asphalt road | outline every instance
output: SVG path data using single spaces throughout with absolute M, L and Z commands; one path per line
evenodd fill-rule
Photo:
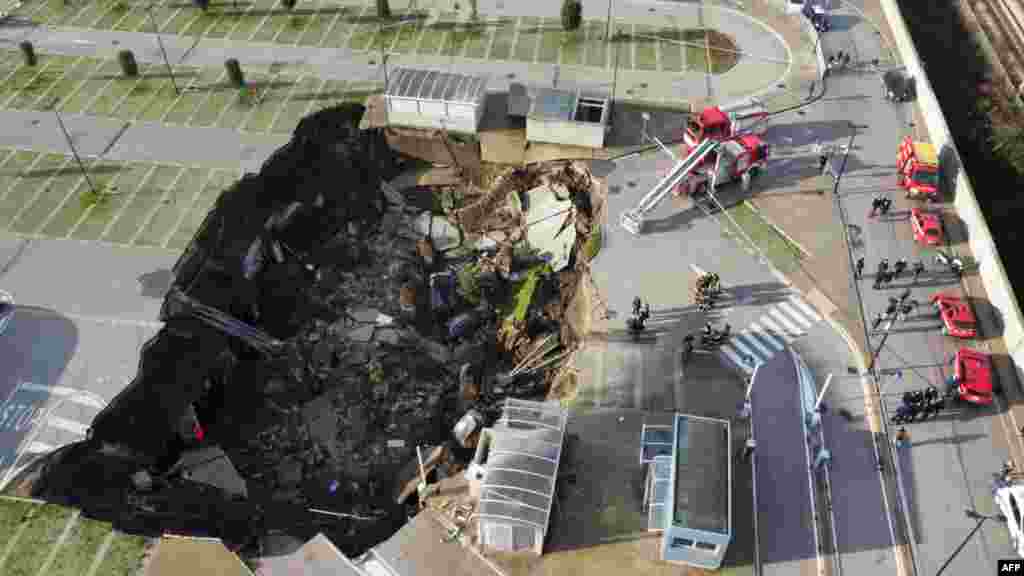
M 912 109 L 906 105 L 893 105 L 882 99 L 879 75 L 871 73 L 846 73 L 830 78 L 829 93 L 845 97 L 828 99 L 807 111 L 806 119 L 835 127 L 832 141 L 843 144 L 850 130 L 835 124 L 840 119 L 857 124 L 857 135 L 840 191 L 842 204 L 858 238 L 857 254 L 866 257 L 866 272 L 873 272 L 880 258 L 922 260 L 930 267 L 919 286 L 911 286 L 912 298 L 924 303 L 937 290 L 961 291 L 956 281 L 933 264 L 934 251 L 922 248 L 913 243 L 907 211 L 910 205 L 895 188 L 895 154 L 899 139 L 911 132 Z M 974 525 L 963 515 L 966 507 L 986 513 L 994 511 L 990 490 L 991 475 L 1009 455 L 1001 429 L 992 410 L 966 406 L 931 422 L 909 426 L 913 447 L 901 458 L 905 465 L 901 485 L 908 501 L 918 573 L 933 575 Z M 932 384 L 941 386 L 950 370 L 943 365 L 956 344 L 938 332 L 938 320 L 923 307 L 914 315 L 898 324 L 883 344 L 879 337 L 871 337 L 872 346 L 880 349 L 876 366 L 885 373 L 881 391 L 888 397 L 887 406 L 894 409 L 898 394 Z M 988 522 L 947 569 L 949 574 L 995 573 L 996 559 L 1014 557 L 1006 527 Z M 855 53 L 880 53 L 877 37 L 863 25 L 826 34 L 823 44 L 826 51 L 856 49 Z M 873 291 L 871 277 L 860 281 L 864 316 L 870 320 L 885 307 L 889 296 L 897 296 L 910 281 L 897 281 L 888 289 Z M 887 218 L 868 220 L 871 198 L 880 191 L 890 194 L 896 206 Z
M 0 286 L 14 294 L 17 306 L 12 323 L 0 338 L 0 418 L 0 482 L 15 463 L 22 466 L 30 453 L 42 452 L 82 438 L 96 413 L 135 376 L 140 348 L 156 332 L 161 290 L 177 255 L 165 250 L 116 247 L 68 240 L 25 240 L 0 232 Z

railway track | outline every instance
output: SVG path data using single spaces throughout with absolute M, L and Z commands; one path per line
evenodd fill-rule
M 963 12 L 974 31 L 981 33 L 992 47 L 996 58 L 995 69 L 1018 93 L 1024 83 L 1024 9 L 1019 0 L 963 0 L 963 5 L 968 9 Z

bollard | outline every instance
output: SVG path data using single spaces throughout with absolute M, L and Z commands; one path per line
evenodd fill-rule
M 118 52 L 118 59 L 123 76 L 127 78 L 133 78 L 138 76 L 138 66 L 133 54 L 130 50 L 125 49 Z
M 234 87 L 240 88 L 245 86 L 245 79 L 239 63 L 237 59 L 232 58 L 227 60 L 225 64 L 226 69 L 230 83 Z
M 296 0 L 282 0 L 282 5 L 289 11 L 294 9 L 296 5 Z
M 31 42 L 26 40 L 21 42 L 19 45 L 22 53 L 25 66 L 34 67 L 37 63 L 37 57 L 34 51 L 34 47 Z
M 193 0 L 193 4 L 198 8 L 205 12 L 209 7 L 209 0 Z

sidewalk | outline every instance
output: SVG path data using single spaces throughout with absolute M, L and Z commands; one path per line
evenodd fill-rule
M 617 75 L 610 69 L 507 61 L 495 61 L 414 54 L 389 54 L 388 62 L 391 67 L 404 66 L 489 75 L 491 91 L 504 91 L 512 81 L 546 86 L 555 85 L 608 90 L 614 78 L 617 100 L 635 100 L 679 106 L 688 101 L 697 108 L 711 101 L 721 104 L 745 100 L 753 95 L 765 100 L 786 92 L 779 85 L 802 93 L 811 47 L 801 34 L 798 21 L 788 19 L 761 0 L 754 1 L 747 14 L 715 7 L 700 14 L 693 5 L 658 3 L 656 15 L 636 6 L 622 7 L 642 22 L 673 17 L 682 27 L 711 27 L 733 36 L 745 56 L 729 73 L 710 76 L 697 72 L 674 73 L 619 69 Z M 227 58 L 237 58 L 244 68 L 264 69 L 274 65 L 290 71 L 313 74 L 324 79 L 382 79 L 379 53 L 314 47 L 168 35 L 160 35 L 169 61 L 176 65 L 221 67 Z M 113 58 L 118 50 L 131 49 L 140 62 L 164 62 L 155 34 L 148 33 L 68 28 L 0 28 L 0 41 L 15 44 L 25 39 L 34 43 L 38 52 Z
M 80 157 L 103 157 L 108 159 L 131 162 L 155 162 L 255 172 L 270 154 L 289 140 L 288 136 L 245 133 L 231 129 L 170 126 L 151 123 L 132 123 L 110 118 L 78 115 L 61 116 Z M 53 112 L 0 110 L 0 124 L 6 128 L 0 132 L 0 148 L 11 148 L 67 154 L 71 152 Z

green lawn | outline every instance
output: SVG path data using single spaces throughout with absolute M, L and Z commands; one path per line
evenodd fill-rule
M 657 52 L 660 42 L 649 37 L 657 35 L 659 29 L 648 26 L 635 26 L 635 34 L 643 35 L 643 38 L 634 36 L 635 48 L 635 63 L 636 69 L 650 71 L 657 70 Z
M 265 14 L 263 13 L 266 8 L 262 8 L 254 6 L 242 14 L 232 18 L 238 21 L 233 29 L 229 29 L 228 39 L 246 41 L 253 33 L 263 20 Z
M 172 229 L 178 222 L 183 212 L 188 209 L 188 205 L 196 191 L 200 189 L 211 171 L 206 169 L 192 168 L 187 168 L 169 189 L 165 201 L 157 203 L 148 223 L 136 239 L 136 245 L 160 246 Z
M 256 132 L 266 132 L 270 127 L 276 113 L 284 103 L 297 79 L 293 77 L 281 75 L 274 75 L 265 86 L 259 89 L 259 95 L 255 109 L 241 129 Z
M 25 502 L 6 500 L 0 500 L 0 550 L 5 549 L 7 545 L 14 536 L 21 525 L 24 516 L 27 511 L 35 506 L 29 502 Z
M 73 95 L 74 91 L 89 77 L 96 71 L 100 64 L 99 61 L 88 58 L 81 58 L 64 76 L 52 86 L 47 93 L 41 96 L 33 106 L 42 106 L 46 103 L 57 99 L 58 103 Z
M 20 179 L 6 189 L 6 194 L 0 202 L 0 228 L 8 229 L 16 215 L 34 199 L 40 186 L 46 184 L 50 177 L 58 173 L 59 168 L 68 160 L 61 154 L 45 154 L 27 171 L 23 171 Z
M 5 150 L 6 158 L 0 170 L 0 206 L 2 206 L 6 198 L 10 193 L 12 185 L 16 182 L 23 172 L 29 168 L 40 154 L 35 152 L 19 150 L 11 152 Z M 0 216 L 8 212 L 0 212 Z M 13 209 L 17 210 L 16 204 Z
M 361 22 L 353 24 L 355 25 L 348 42 L 348 47 L 353 50 L 366 50 L 370 47 L 374 37 L 378 31 L 378 27 L 371 23 Z
M 519 23 L 519 36 L 514 49 L 514 59 L 525 62 L 533 62 L 541 36 L 539 29 L 541 22 L 540 18 L 532 17 L 522 17 Z
M 98 569 L 97 574 L 108 576 L 129 576 L 136 572 L 143 559 L 145 543 L 145 538 L 135 535 L 120 534 L 113 541 Z
M 160 72 L 155 65 L 140 65 L 140 76 L 137 82 L 130 85 L 130 89 L 126 97 L 121 101 L 113 112 L 114 116 L 128 120 L 135 119 L 148 104 L 161 84 L 168 83 L 168 80 L 148 77 L 152 73 Z
M 663 71 L 680 72 L 685 69 L 683 55 L 685 50 L 682 44 L 675 43 L 683 39 L 682 31 L 676 28 L 669 28 L 660 30 L 659 35 L 666 40 L 660 43 L 660 47 L 661 68 Z
M 50 221 L 46 223 L 41 232 L 43 235 L 61 238 L 66 237 L 88 207 L 83 200 L 83 194 L 89 190 L 88 183 L 83 180 L 71 193 L 71 195 L 57 211 Z M 85 161 L 90 180 L 98 189 L 102 189 L 116 174 L 122 165 L 118 163 L 109 162 Z
M 185 90 L 177 101 L 166 113 L 162 121 L 171 124 L 185 124 L 196 112 L 198 108 L 218 86 L 218 81 L 226 78 L 226 71 L 220 68 L 203 68 L 198 77 L 194 78 L 190 85 L 190 89 Z
M 85 113 L 97 116 L 112 116 L 117 109 L 120 103 L 131 95 L 136 85 L 141 81 L 141 77 L 131 78 L 121 77 L 117 77 L 108 83 L 106 87 L 98 96 L 86 110 Z
M 705 37 L 703 31 L 689 29 L 683 31 L 683 40 L 692 44 L 686 45 L 686 66 L 688 70 L 702 72 L 708 72 L 707 50 L 704 45 Z
M 134 4 L 129 12 L 114 28 L 115 30 L 132 32 L 139 31 L 152 31 L 152 25 L 145 4 Z M 153 19 L 158 21 L 160 16 L 155 9 L 153 12 Z
M 22 517 L 27 524 L 15 544 L 14 550 L 3 565 L 3 571 L 6 576 L 35 576 L 68 522 L 73 513 L 71 509 L 47 504 L 33 507 Z
M 760 249 L 771 262 L 774 267 L 784 274 L 794 271 L 799 265 L 800 253 L 798 249 L 792 245 L 769 224 L 755 212 L 747 201 L 727 209 L 727 212 L 743 231 Z M 735 226 L 727 219 L 723 218 L 722 222 L 726 229 L 735 234 Z M 740 235 L 735 241 L 746 243 Z
M 564 65 L 577 65 L 582 64 L 582 58 L 586 42 L 583 29 L 569 32 L 563 32 L 560 40 L 561 44 L 561 48 L 560 63 Z
M 197 8 L 190 6 L 182 7 L 182 8 L 165 23 L 160 28 L 161 33 L 166 34 L 181 34 L 193 21 L 199 17 L 201 11 Z
M 93 28 L 102 29 L 112 29 L 116 23 L 127 17 L 130 10 L 128 0 L 112 0 L 106 4 L 109 8 L 98 21 L 92 25 Z
M 607 64 L 607 44 L 604 39 L 605 25 L 598 22 L 589 22 L 584 24 L 587 28 L 588 32 L 588 44 L 586 52 L 585 61 L 585 65 L 604 68 Z
M 184 169 L 178 166 L 158 165 L 155 169 L 148 173 L 148 177 L 132 191 L 124 190 L 128 198 L 123 209 L 106 234 L 103 239 L 114 243 L 129 244 L 146 224 L 149 216 L 161 202 L 167 189 Z
M 494 41 L 488 58 L 494 60 L 507 60 L 511 59 L 513 44 L 515 37 L 515 28 L 514 21 L 508 25 L 497 28 L 494 32 Z
M 97 21 L 106 13 L 109 8 L 109 2 L 92 0 L 84 2 L 85 8 L 66 20 L 63 25 L 77 27 L 90 27 L 91 24 Z
M 65 73 L 72 69 L 77 61 L 76 57 L 62 56 L 52 56 L 47 58 L 45 67 L 40 67 L 39 72 L 28 81 L 10 88 L 18 90 L 16 94 L 6 102 L 4 107 L 16 109 L 30 109 L 33 103 L 37 101 L 55 85 L 63 77 Z
M 153 69 L 154 75 L 149 80 L 149 86 L 155 88 L 150 94 L 146 94 L 147 102 L 140 108 L 137 121 L 159 122 L 176 104 L 179 99 L 190 94 L 183 90 L 199 71 L 193 68 L 175 70 L 175 80 L 174 84 L 166 76 L 166 71 L 161 71 L 158 66 Z M 174 90 L 177 83 L 178 91 Z
M 563 32 L 559 20 L 550 18 L 544 18 L 541 23 L 541 38 L 539 50 L 537 57 L 538 62 L 554 64 L 558 62 Z
M 332 8 L 327 11 L 321 6 L 315 13 L 308 17 L 309 21 L 307 27 L 302 33 L 297 42 L 299 45 L 312 46 L 318 46 L 326 33 L 332 21 L 337 14 L 336 9 Z
M 224 38 L 239 21 L 240 16 L 221 11 L 218 17 L 211 26 L 206 29 L 204 35 L 209 38 Z
M 77 187 L 82 179 L 80 170 L 70 157 L 65 157 L 66 162 L 59 172 L 46 182 L 37 187 L 35 200 L 24 210 L 18 219 L 10 227 L 15 231 L 27 234 L 35 234 L 51 213 L 60 206 L 62 201 Z
M 98 240 L 123 206 L 129 201 L 131 194 L 145 179 L 153 166 L 149 164 L 137 163 L 126 165 L 111 182 L 113 187 L 103 201 L 87 211 L 85 218 L 72 230 L 71 237 L 81 240 Z
M 212 172 L 192 205 L 188 208 L 188 212 L 178 228 L 174 232 L 168 243 L 168 247 L 172 249 L 182 249 L 190 242 L 218 196 L 233 183 L 237 180 L 237 175 L 227 171 L 217 170 Z M 192 195 L 185 202 L 192 202 Z
M 113 80 L 119 72 L 119 67 L 116 61 L 105 61 L 92 71 L 84 82 L 80 82 L 76 90 L 65 98 L 60 105 L 61 111 L 65 113 L 81 113 L 104 88 Z
M 257 42 L 270 42 L 286 27 L 291 16 L 278 2 L 274 7 L 270 9 L 270 15 L 259 29 L 258 28 L 250 41 Z
M 92 563 L 98 550 L 111 531 L 111 524 L 81 517 L 80 517 L 74 526 L 55 557 L 48 571 L 48 576 L 80 576 Z
M 286 45 L 295 45 L 309 24 L 310 24 L 313 18 L 313 14 L 298 13 L 288 15 L 283 27 L 274 42 Z
M 275 133 L 290 134 L 294 129 L 303 116 L 310 103 L 320 92 L 323 82 L 316 77 L 304 76 L 294 88 L 273 126 L 270 127 L 270 131 Z
M 325 33 L 320 45 L 324 47 L 331 47 L 336 48 L 348 46 L 351 32 L 355 29 L 356 25 L 352 20 L 362 13 L 358 11 L 349 11 L 339 15 L 333 22 Z

